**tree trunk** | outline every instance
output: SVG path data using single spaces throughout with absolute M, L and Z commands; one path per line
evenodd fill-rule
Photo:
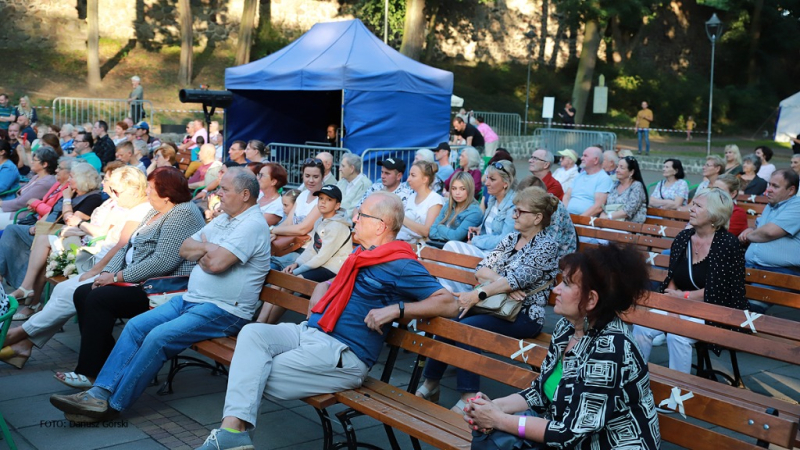
M 539 48 L 538 63 L 539 67 L 544 67 L 545 61 L 545 56 L 548 31 L 549 5 L 549 0 L 542 0 L 542 12 Z
M 558 56 L 560 52 L 561 43 L 563 34 L 564 34 L 566 25 L 564 20 L 558 20 L 558 27 L 556 33 L 554 37 L 554 43 L 553 50 L 551 54 L 549 59 L 548 66 L 555 67 L 557 64 Z
M 422 58 L 422 62 L 428 64 L 433 59 L 434 49 L 436 42 L 436 36 L 435 31 L 437 15 L 438 15 L 439 6 L 435 5 L 430 7 L 429 15 L 430 14 L 427 24 L 424 53 Z
M 181 47 L 180 62 L 178 78 L 178 84 L 181 86 L 190 86 L 192 78 L 193 50 L 193 36 L 192 17 L 190 0 L 178 0 L 178 5 L 179 19 L 181 30 Z
M 750 45 L 748 53 L 748 70 L 747 72 L 749 84 L 754 84 L 758 81 L 759 75 L 757 60 L 757 53 L 760 42 L 761 30 L 761 18 L 764 4 L 764 0 L 755 0 L 754 7 L 749 34 L 750 34 Z
M 237 45 L 237 51 L 235 61 L 235 65 L 242 65 L 250 62 L 250 54 L 253 38 L 253 30 L 257 5 L 257 0 L 244 0 L 243 9 Z
M 99 56 L 99 8 L 98 4 L 99 0 L 87 0 L 87 19 L 88 31 L 87 42 L 88 46 L 87 51 L 87 83 L 90 89 L 95 89 L 99 87 L 101 83 L 101 78 Z
M 602 35 L 604 31 L 599 23 L 595 20 L 588 20 L 584 26 L 584 38 L 572 95 L 576 112 L 574 120 L 578 124 L 583 123 L 583 119 L 586 109 L 597 59 L 597 54 L 601 40 Z
M 404 24 L 403 38 L 400 48 L 400 53 L 415 60 L 419 60 L 425 38 L 426 27 L 424 9 L 425 11 L 425 0 L 406 0 L 406 12 Z
M 259 12 L 255 43 L 257 47 L 261 47 L 272 38 L 271 15 L 271 0 L 259 0 Z

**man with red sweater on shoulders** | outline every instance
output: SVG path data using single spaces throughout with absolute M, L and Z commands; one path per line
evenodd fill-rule
M 529 160 L 529 169 L 532 174 L 540 179 L 544 182 L 548 192 L 556 196 L 559 200 L 563 199 L 564 192 L 560 182 L 553 177 L 550 171 L 550 168 L 554 161 L 554 157 L 552 153 L 545 149 L 536 149 Z
M 299 324 L 285 323 L 274 325 L 256 323 L 245 326 L 239 334 L 230 369 L 222 423 L 219 429 L 213 430 L 201 449 L 254 449 L 248 431 L 255 427 L 263 392 L 282 401 L 356 388 L 361 385 L 377 359 L 392 321 L 405 317 L 412 319 L 438 316 L 455 317 L 458 312 L 457 301 L 418 261 L 410 244 L 394 240 L 403 223 L 404 208 L 399 196 L 381 190 L 369 196 L 355 212 L 355 241 L 362 243 L 348 258 L 331 284 L 320 282 L 311 297 L 308 321 Z

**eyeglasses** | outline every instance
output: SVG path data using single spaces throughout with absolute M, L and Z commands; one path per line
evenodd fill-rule
M 36 157 L 32 158 L 32 161 L 35 162 L 41 163 L 41 159 L 35 158 Z
M 363 217 L 371 218 L 379 221 L 385 224 L 384 220 L 378 217 L 370 215 L 363 213 L 359 210 L 357 214 L 359 221 Z
M 509 172 L 505 169 L 504 165 L 500 162 L 496 162 L 491 165 L 496 169 L 506 173 L 507 175 L 511 176 Z
M 522 210 L 515 207 L 512 212 L 512 216 L 514 219 L 518 218 L 523 214 L 533 214 L 533 215 L 537 214 L 541 214 L 541 212 L 537 212 Z
M 549 162 L 545 160 L 534 156 L 533 156 L 530 158 L 536 161 L 543 162 Z
M 262 172 L 260 172 L 256 174 L 257 178 L 260 179 L 267 175 L 266 174 Z

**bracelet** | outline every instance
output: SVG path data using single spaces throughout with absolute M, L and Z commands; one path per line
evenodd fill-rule
M 63 203 L 67 205 L 71 205 L 72 203 L 72 199 L 65 199 L 67 198 L 63 199 Z
M 687 291 L 685 292 L 684 293 L 684 299 L 689 299 L 689 297 L 690 293 Z
M 399 301 L 398 305 L 399 309 L 399 318 L 397 319 L 403 319 L 405 310 L 404 303 L 403 301 Z
M 114 273 L 113 278 L 113 282 L 116 283 L 118 282 L 117 273 Z
M 518 436 L 521 438 L 525 439 L 525 428 L 526 424 L 527 416 L 522 416 L 519 418 L 518 427 Z

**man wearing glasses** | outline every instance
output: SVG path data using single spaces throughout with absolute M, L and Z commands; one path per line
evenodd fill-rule
M 529 169 L 532 174 L 543 181 L 546 187 L 547 191 L 555 196 L 560 200 L 562 200 L 564 193 L 561 183 L 552 176 L 550 169 L 554 161 L 554 155 L 546 149 L 536 149 L 529 160 Z
M 77 155 L 77 157 L 86 161 L 100 173 L 102 169 L 102 163 L 100 159 L 92 150 L 93 143 L 91 134 L 87 132 L 80 132 L 74 140 L 74 150 Z
M 245 326 L 238 335 L 237 346 L 232 360 L 221 427 L 214 430 L 200 449 L 254 449 L 249 432 L 256 426 L 262 394 L 281 400 L 289 400 L 360 387 L 377 358 L 393 321 L 402 318 L 453 317 L 458 313 L 455 298 L 437 282 L 417 260 L 411 245 L 394 239 L 402 226 L 404 207 L 399 198 L 388 192 L 376 192 L 365 200 L 355 214 L 355 240 L 361 244 L 347 259 L 332 282 L 319 283 L 311 297 L 308 320 L 299 324 L 285 323 L 274 325 L 256 323 Z

